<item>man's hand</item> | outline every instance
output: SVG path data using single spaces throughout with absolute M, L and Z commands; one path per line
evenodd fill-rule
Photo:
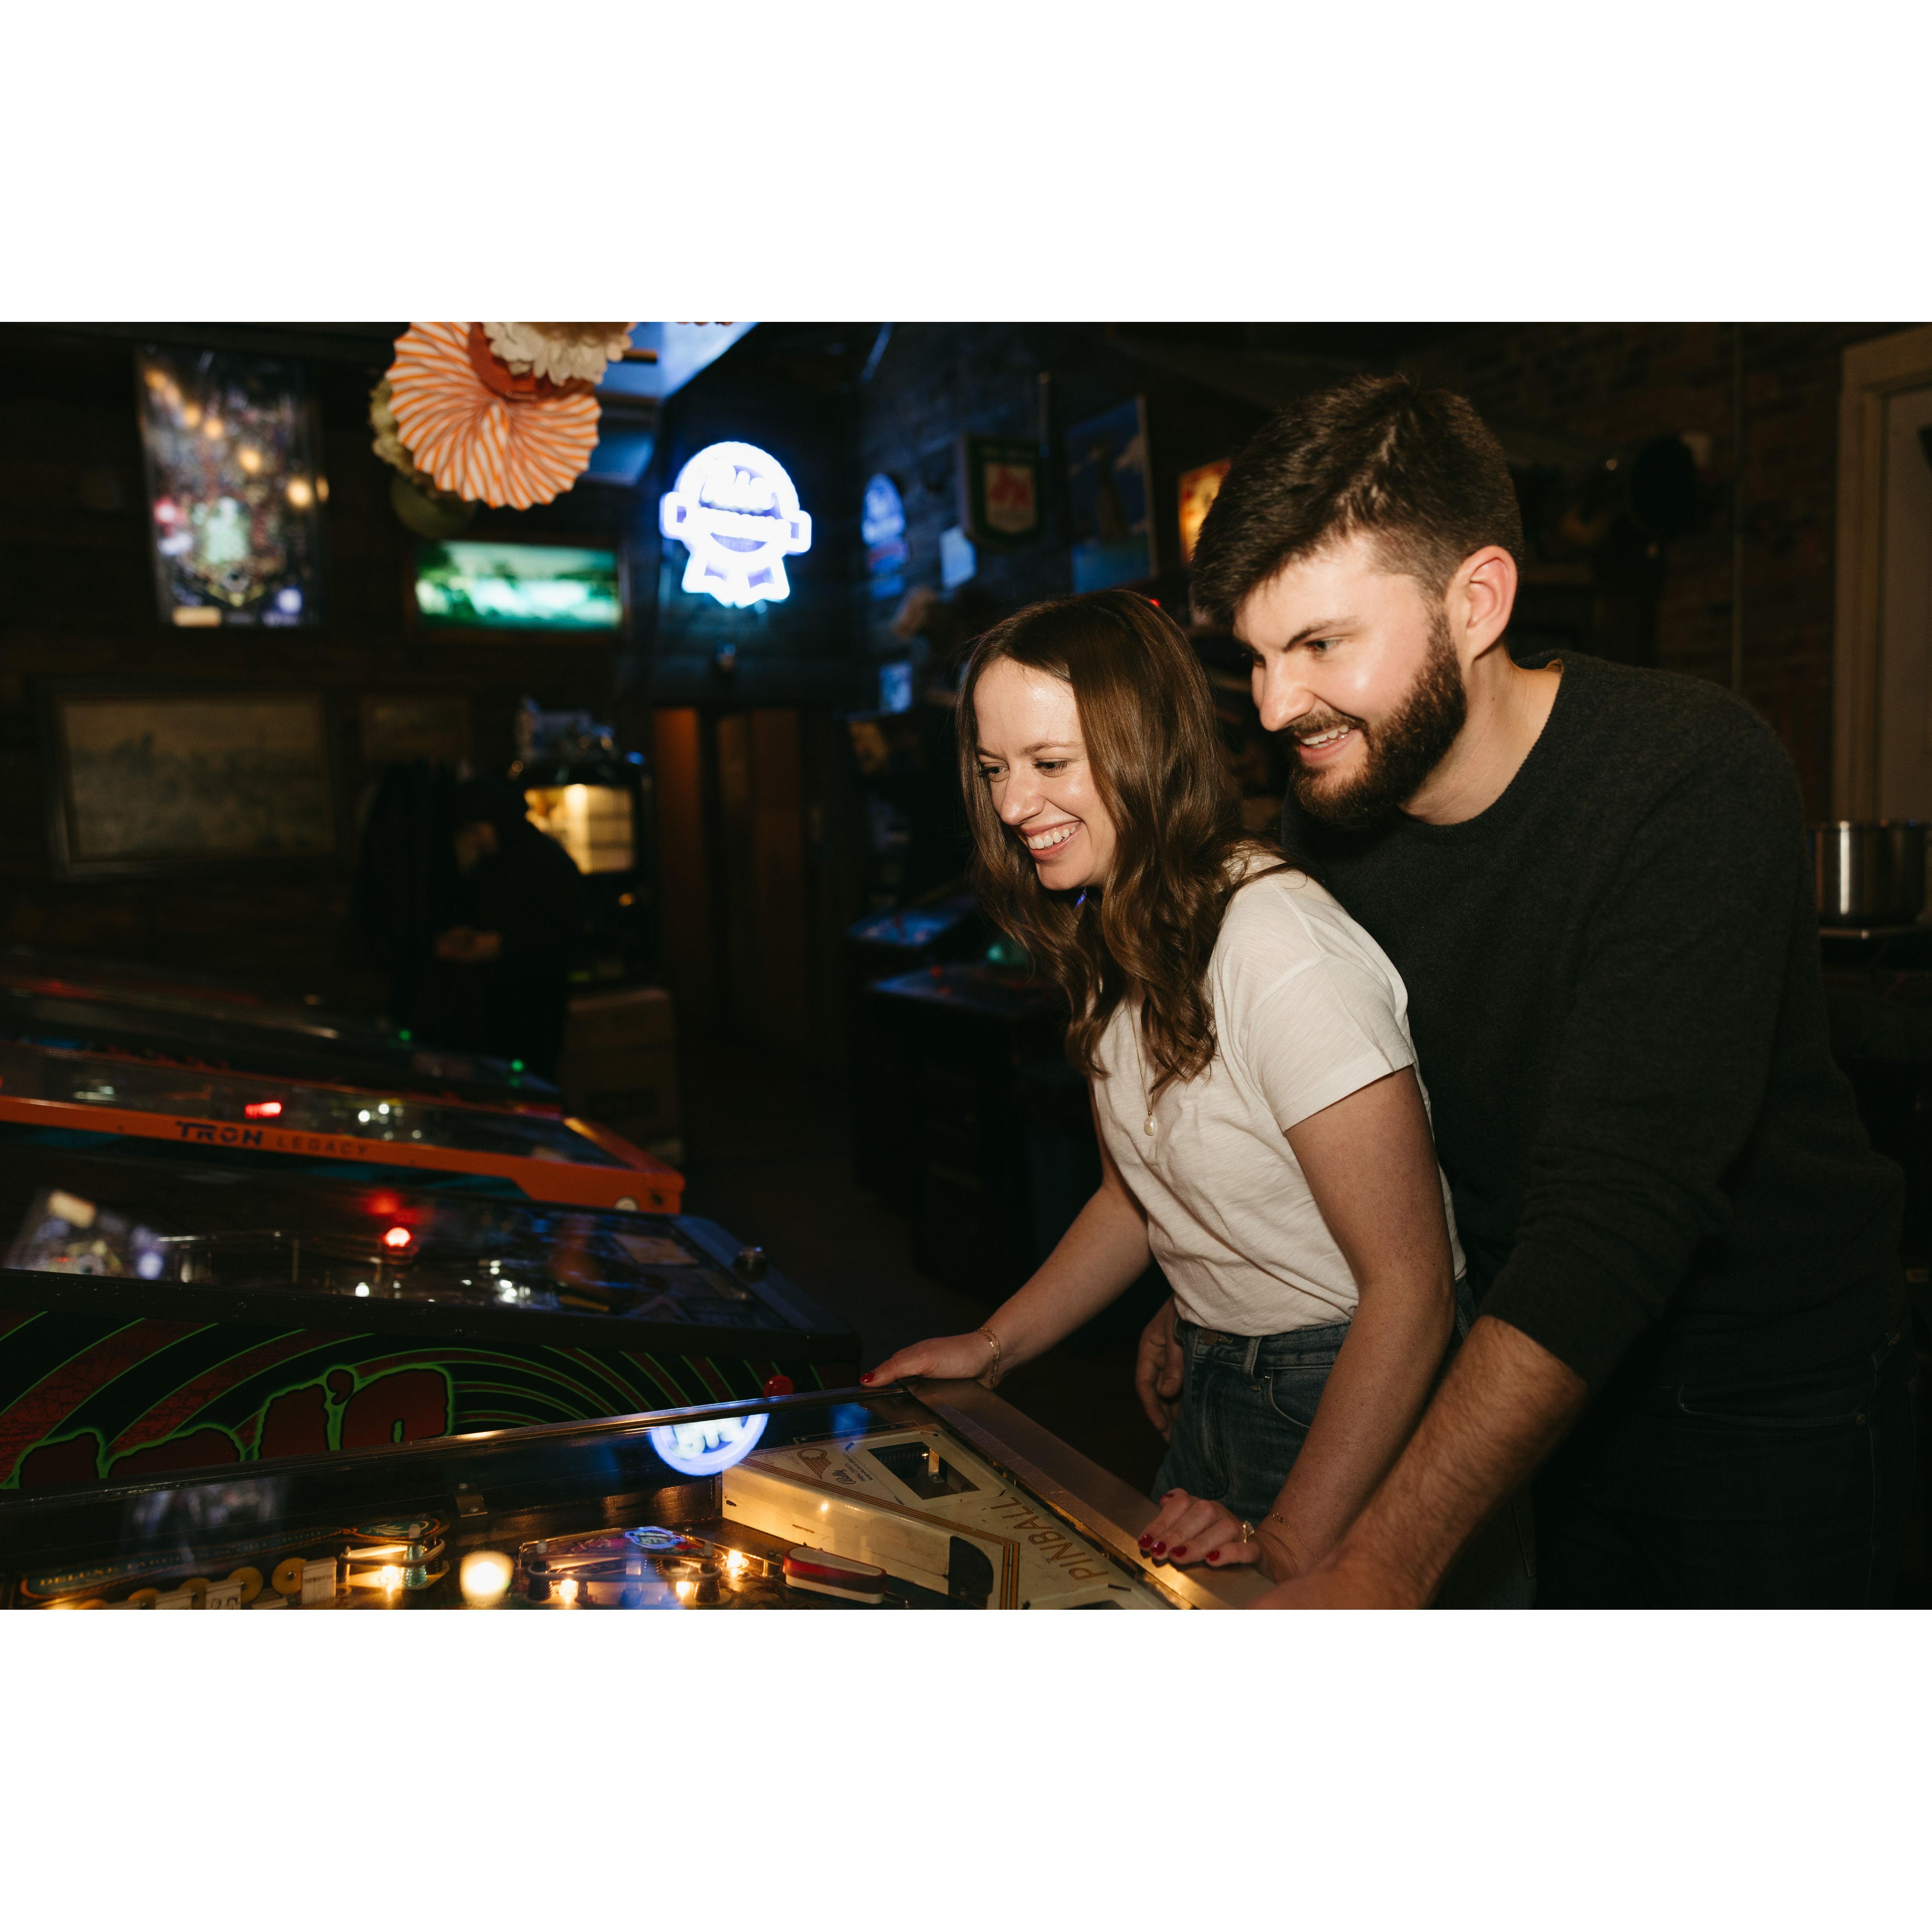
M 1581 1376 L 1526 1334 L 1494 1317 L 1478 1318 L 1404 1452 L 1341 1540 L 1318 1563 L 1258 1601 L 1255 1607 L 1418 1607 L 1432 1600 L 1451 1563 L 1475 1532 L 1524 1485 L 1588 1404 L 1588 1389 Z
M 1183 1384 L 1183 1356 L 1174 1330 L 1175 1306 L 1171 1296 L 1144 1329 L 1138 1346 L 1134 1383 L 1148 1418 L 1165 1440 L 1171 1437 L 1172 1418 Z

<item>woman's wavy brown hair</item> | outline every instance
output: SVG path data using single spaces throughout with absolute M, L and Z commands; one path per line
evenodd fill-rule
M 1247 852 L 1286 865 L 1278 846 L 1242 830 L 1238 796 L 1220 746 L 1210 685 L 1200 658 L 1176 623 L 1143 598 L 1120 590 L 1036 602 L 1000 623 L 977 640 L 962 678 L 958 718 L 962 784 L 975 847 L 972 880 L 988 914 L 1066 993 L 1072 1011 L 1066 1046 L 1072 1065 L 1090 1078 L 1100 1074 L 1096 1045 L 1124 997 L 1141 1001 L 1142 1040 L 1154 1094 L 1204 1071 L 1215 1052 L 1214 1022 L 1204 978 L 1228 903 L 1240 880 L 1231 862 Z M 1084 896 L 1046 890 L 1018 836 L 1000 820 L 981 772 L 974 695 L 980 677 L 1002 659 L 1063 680 L 1072 686 L 1096 788 L 1116 827 L 1116 854 L 1110 878 Z

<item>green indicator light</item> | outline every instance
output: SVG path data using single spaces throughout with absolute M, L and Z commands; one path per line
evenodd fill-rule
M 412 1040 L 412 1035 L 410 1030 L 406 1029 L 400 1029 L 397 1036 L 401 1042 L 407 1042 Z
M 512 1060 L 510 1063 L 511 1070 L 514 1072 L 520 1072 L 524 1070 L 525 1064 L 520 1060 Z

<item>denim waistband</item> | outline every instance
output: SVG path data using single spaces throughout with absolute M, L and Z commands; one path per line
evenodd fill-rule
M 1210 1361 L 1243 1368 L 1250 1376 L 1259 1371 L 1279 1370 L 1333 1363 L 1347 1336 L 1350 1324 L 1347 1321 L 1313 1325 L 1268 1335 L 1244 1336 L 1208 1330 L 1184 1318 L 1176 1319 L 1176 1335 L 1192 1360 L 1198 1362 Z

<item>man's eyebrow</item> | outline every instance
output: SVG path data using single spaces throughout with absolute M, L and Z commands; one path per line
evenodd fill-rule
M 1323 620 L 1304 626 L 1280 645 L 1274 647 L 1286 652 L 1314 638 L 1349 630 L 1355 627 L 1353 619 L 1336 618 Z M 1257 651 L 1259 647 L 1249 640 L 1241 639 L 1241 642 L 1251 651 Z

